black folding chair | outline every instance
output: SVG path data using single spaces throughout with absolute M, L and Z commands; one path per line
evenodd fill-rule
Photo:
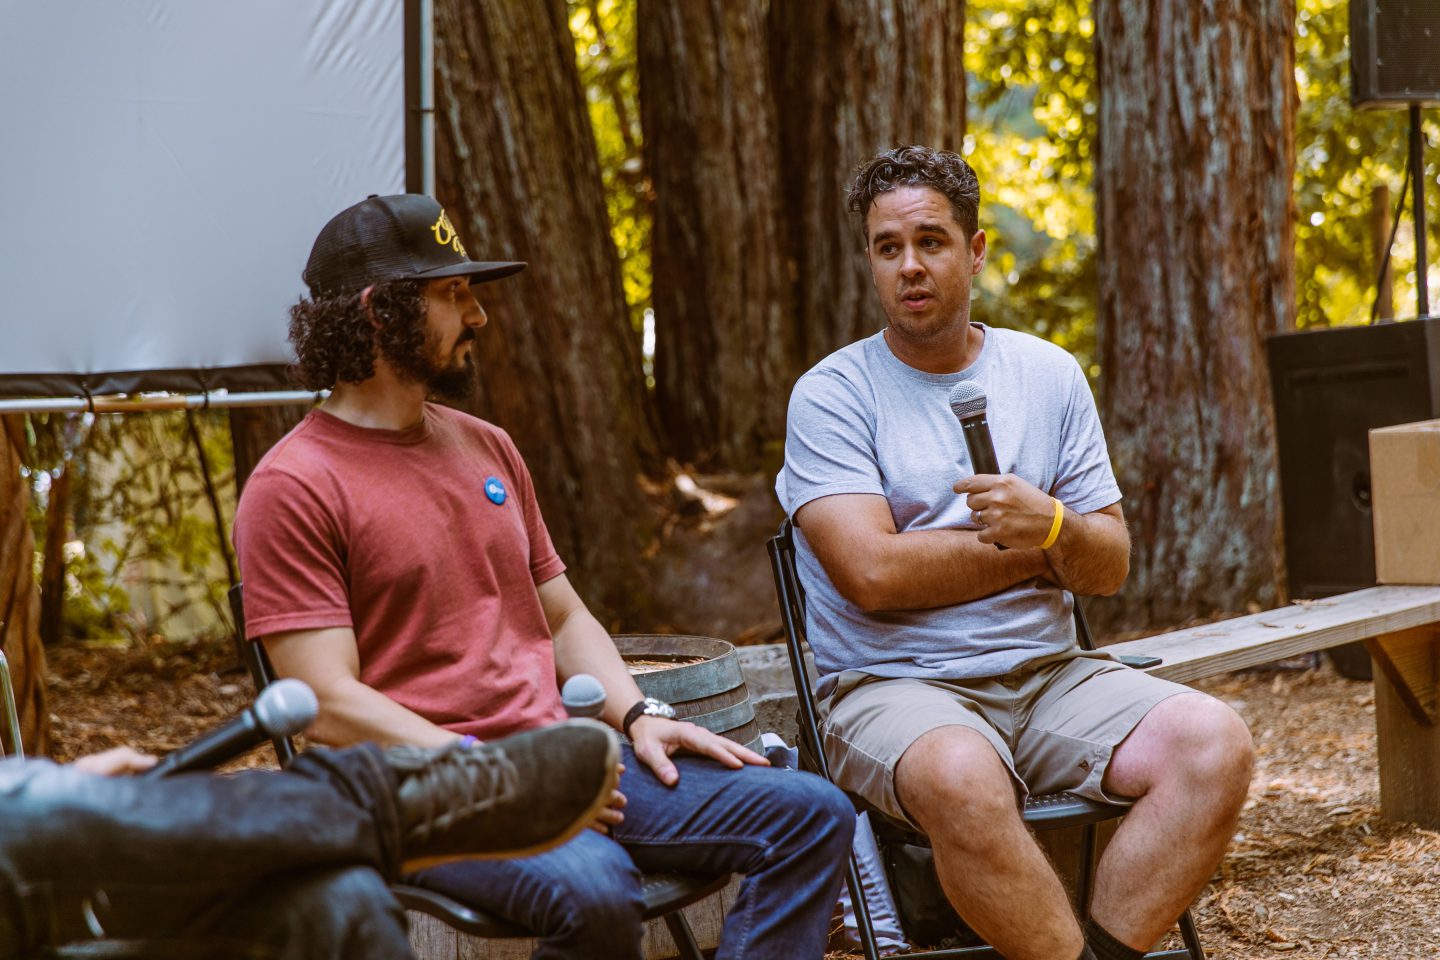
M 806 640 L 804 593 L 798 577 L 792 522 L 787 518 L 768 545 L 799 709 L 801 753 L 822 776 L 832 779 L 822 748 L 812 684 L 804 655 Z M 1077 898 L 1083 909 L 1088 900 L 1097 844 L 1097 824 L 1122 817 L 1129 808 L 1092 800 L 1067 793 L 1028 797 L 1022 814 L 1024 822 L 1033 830 L 1044 831 L 1075 827 L 1084 828 L 1079 875 L 1076 882 Z M 846 875 L 862 947 L 866 960 L 878 960 L 876 937 L 861 884 L 858 863 L 852 853 Z M 924 835 L 897 824 L 852 794 L 858 809 L 866 809 L 887 842 L 905 842 L 919 846 L 929 846 Z M 1153 960 L 1172 958 L 1206 959 L 1191 914 L 1187 908 L 1178 923 L 1186 949 L 1158 951 L 1146 955 Z M 907 953 L 906 958 L 1003 958 L 990 946 L 973 946 Z M 1078 638 L 1082 649 L 1095 649 L 1077 597 L 1074 607 Z
M 703 955 L 682 909 L 725 887 L 731 878 L 729 874 L 711 875 L 670 873 L 642 873 L 643 920 L 662 917 L 683 960 L 703 960 Z M 479 937 L 496 939 L 536 937 L 537 933 L 522 925 L 482 910 L 465 905 L 439 892 L 405 883 L 391 884 L 391 890 L 403 907 L 435 917 L 456 930 Z M 258 693 L 275 680 L 274 671 L 263 645 L 245 639 L 242 585 L 238 584 L 229 590 L 229 600 L 236 627 L 234 638 L 238 655 L 252 677 Z M 287 738 L 272 740 L 281 767 L 287 765 L 297 755 L 293 743 Z

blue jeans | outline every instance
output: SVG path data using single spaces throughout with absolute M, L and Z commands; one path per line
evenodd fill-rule
M 854 810 L 839 789 L 809 773 L 758 767 L 730 770 L 710 760 L 677 758 L 680 780 L 675 788 L 666 788 L 626 745 L 621 789 L 628 799 L 624 820 L 610 839 L 590 829 L 557 850 L 521 860 L 460 862 L 431 868 L 408 879 L 530 927 L 542 937 L 534 958 L 629 960 L 641 957 L 641 872 L 743 873 L 745 877 L 726 918 L 717 960 L 817 960 L 822 957 L 855 822 Z
M 25 957 L 48 945 L 90 938 L 97 924 L 107 938 L 164 940 L 163 956 L 366 959 L 411 958 L 403 911 L 386 885 L 398 872 L 401 854 L 394 774 L 377 747 L 366 746 L 345 750 L 307 752 L 286 772 L 251 771 L 227 778 L 191 773 L 158 780 L 101 777 L 38 760 L 0 762 L 0 957 Z

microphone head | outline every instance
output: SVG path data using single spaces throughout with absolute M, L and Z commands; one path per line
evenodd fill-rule
M 313 723 L 318 713 L 318 700 L 312 689 L 302 681 L 287 677 L 268 685 L 255 700 L 252 710 L 262 729 L 271 737 L 287 737 L 300 734 Z
M 985 414 L 987 402 L 986 394 L 981 386 L 973 380 L 961 380 L 951 388 L 948 399 L 951 410 L 959 420 Z
M 582 716 L 597 716 L 602 708 L 606 698 L 605 688 L 594 676 L 582 673 L 571 676 L 564 684 L 562 690 L 562 702 L 568 715 L 573 717 Z

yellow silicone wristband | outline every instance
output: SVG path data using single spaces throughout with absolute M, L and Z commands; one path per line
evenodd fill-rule
M 1046 538 L 1040 546 L 1041 549 L 1048 549 L 1055 543 L 1059 535 L 1063 521 L 1064 513 L 1064 505 L 1056 498 L 1052 498 L 1055 509 L 1054 517 L 1052 525 Z

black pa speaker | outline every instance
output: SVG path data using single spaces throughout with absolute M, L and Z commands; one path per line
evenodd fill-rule
M 1440 316 L 1396 323 L 1284 333 L 1269 338 L 1268 349 L 1276 422 L 1288 586 L 1291 599 L 1314 599 L 1375 585 L 1376 570 L 1370 492 L 1368 435 L 1369 429 L 1440 417 Z M 1354 677 L 1369 661 L 1362 648 L 1334 657 L 1343 674 Z
M 1440 3 L 1435 0 L 1350 0 L 1351 100 L 1354 106 L 1364 108 L 1393 108 L 1412 104 L 1440 104 Z

